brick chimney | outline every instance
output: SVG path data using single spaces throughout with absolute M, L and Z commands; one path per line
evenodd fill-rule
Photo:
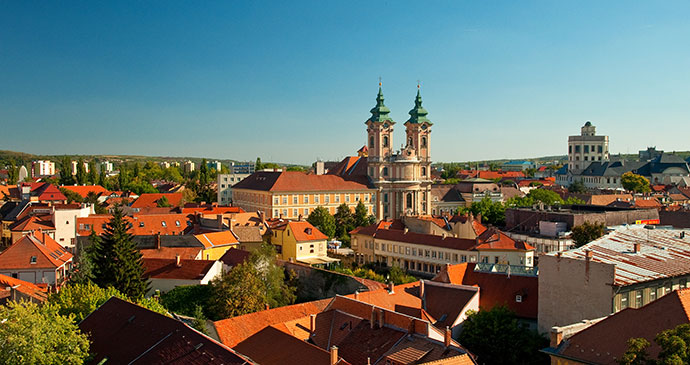
M 354 293 L 354 298 L 355 300 L 359 300 L 359 290 L 356 290 Z
M 388 284 L 388 290 L 389 294 L 394 294 L 394 284 L 391 280 Z
M 332 346 L 330 350 L 330 365 L 336 365 L 338 362 L 338 347 L 334 346 Z
M 452 337 L 452 333 L 449 327 L 447 326 L 446 326 L 444 334 L 444 345 L 446 348 L 450 346 Z
M 559 346 L 563 339 L 563 332 L 557 327 L 552 327 L 550 333 L 550 346 L 551 348 L 555 348 Z
M 175 259 L 176 261 L 176 267 L 180 267 L 182 266 L 181 262 L 181 258 L 179 254 L 177 254 Z
M 420 286 L 419 293 L 420 299 L 424 300 L 423 299 L 425 294 L 424 279 L 420 280 Z
M 633 245 L 634 253 L 640 253 L 641 249 L 641 244 L 639 243 L 634 243 Z
M 315 324 L 316 316 L 315 314 L 311 314 L 310 317 L 310 335 L 313 335 L 315 330 L 316 322 Z

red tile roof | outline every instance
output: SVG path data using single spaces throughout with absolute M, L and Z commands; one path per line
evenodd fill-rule
M 52 221 L 50 216 L 25 216 L 25 217 L 17 221 L 9 226 L 10 231 L 19 232 L 24 232 L 38 230 L 50 231 L 54 231 L 55 227 Z
M 16 290 L 22 293 L 31 297 L 40 302 L 46 301 L 48 294 L 46 288 L 42 288 L 32 283 L 14 278 L 4 275 L 0 274 L 0 291 L 4 291 L 6 287 L 11 287 Z
M 638 198 L 634 200 L 635 204 L 635 207 L 640 208 L 661 208 L 662 204 L 655 198 L 643 199 Z
M 249 258 L 251 253 L 247 251 L 235 248 L 231 248 L 227 250 L 219 260 L 225 264 L 231 267 L 238 265 L 244 262 Z
M 37 233 L 24 236 L 0 254 L 0 269 L 32 269 L 47 268 L 54 269 L 60 267 L 73 259 L 72 254 L 68 252 L 53 239 L 46 234 Z M 36 257 L 36 262 L 31 264 L 32 257 Z
M 151 235 L 155 234 L 168 235 L 178 235 L 186 233 L 189 229 L 189 225 L 187 216 L 183 214 L 135 214 L 134 216 L 124 218 L 132 223 L 132 228 L 129 232 L 134 235 Z M 100 236 L 104 231 L 104 226 L 109 222 L 112 217 L 111 215 L 91 215 L 88 217 L 77 217 L 77 236 L 90 236 L 92 228 Z
M 220 339 L 225 345 L 232 347 L 252 336 L 263 329 L 269 326 L 309 316 L 320 312 L 330 303 L 331 299 L 325 299 L 316 301 L 309 302 L 281 307 L 216 321 L 214 325 Z
M 88 196 L 89 192 L 93 192 L 97 195 L 108 192 L 105 188 L 99 185 L 86 185 L 84 186 L 77 185 L 73 186 L 63 186 L 61 187 L 68 190 L 79 194 L 82 198 L 86 198 Z
M 198 213 L 205 214 L 211 214 L 218 215 L 216 214 L 239 213 L 246 213 L 241 207 L 213 205 L 209 204 L 203 205 L 188 203 L 181 208 L 181 212 L 185 214 L 194 214 Z
M 157 248 L 147 249 L 139 249 L 144 258 L 167 259 L 175 259 L 178 255 L 184 260 L 194 260 L 201 257 L 200 252 L 201 254 L 202 248 L 186 247 L 162 247 L 158 249 Z
M 368 180 L 347 180 L 340 176 L 328 174 L 324 175 L 307 174 L 302 172 L 295 171 L 275 172 L 266 172 L 260 171 L 253 174 L 233 186 L 233 189 L 243 189 L 280 192 L 322 191 L 353 191 L 370 190 Z
M 84 319 L 79 325 L 80 329 L 89 335 L 91 359 L 92 364 L 104 362 L 119 364 L 135 363 L 144 364 L 173 364 L 180 365 L 225 364 L 230 365 L 253 364 L 250 360 L 227 347 L 191 328 L 181 322 L 120 299 L 113 297 Z
M 37 187 L 35 191 L 39 201 L 63 201 L 68 200 L 57 187 L 51 184 L 47 183 L 43 183 L 41 186 Z M 33 186 L 31 191 L 34 192 Z
M 183 195 L 182 193 L 147 193 L 141 194 L 137 200 L 130 206 L 133 208 L 158 207 L 158 200 L 163 197 L 167 198 L 169 205 L 173 207 L 178 206 L 182 203 Z
M 490 309 L 496 306 L 505 305 L 518 316 L 524 318 L 536 319 L 538 310 L 538 278 L 534 276 L 509 275 L 505 274 L 475 271 L 475 263 L 465 263 L 454 265 L 444 265 L 433 281 L 463 285 L 480 286 L 480 308 Z M 521 302 L 516 302 L 516 295 L 521 295 Z
M 290 221 L 288 225 L 293 233 L 295 238 L 297 242 L 313 241 L 318 240 L 327 240 L 328 237 L 308 222 L 304 221 Z
M 143 258 L 142 261 L 145 272 L 143 276 L 148 278 L 163 279 L 198 280 L 203 279 L 208 273 L 216 261 L 210 260 L 180 260 L 180 266 L 176 265 L 176 259 Z
M 235 350 L 244 354 L 261 364 L 292 365 L 323 364 L 330 364 L 331 357 L 330 352 L 294 337 L 275 328 L 270 326 L 263 329 L 235 346 Z M 350 364 L 340 357 L 336 364 L 341 365 Z
M 627 339 L 641 337 L 647 339 L 651 345 L 646 352 L 655 359 L 661 350 L 654 340 L 657 334 L 667 329 L 671 329 L 680 324 L 690 323 L 690 289 L 680 289 L 672 292 L 638 309 L 630 308 L 625 309 L 577 333 L 563 342 L 556 351 L 557 354 L 589 363 L 606 364 L 617 364 L 617 361 L 627 349 Z

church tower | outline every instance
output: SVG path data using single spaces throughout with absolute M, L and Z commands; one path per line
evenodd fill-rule
M 406 134 L 407 148 L 414 149 L 418 158 L 420 163 L 418 173 L 421 180 L 430 180 L 431 169 L 430 146 L 430 128 L 433 124 L 427 117 L 428 112 L 422 105 L 422 101 L 419 84 L 417 86 L 417 94 L 415 100 L 415 105 L 413 109 L 409 111 L 410 118 L 404 124 L 406 127 Z
M 368 165 L 368 175 L 374 181 L 386 180 L 389 175 L 389 171 L 384 165 L 384 160 L 391 155 L 393 142 L 392 138 L 393 126 L 395 123 L 389 115 L 391 111 L 384 104 L 384 98 L 382 92 L 382 86 L 379 82 L 379 87 L 378 94 L 376 98 L 376 106 L 370 110 L 372 115 L 365 123 L 367 127 Z

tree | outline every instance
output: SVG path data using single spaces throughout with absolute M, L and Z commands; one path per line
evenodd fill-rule
M 128 172 L 126 167 L 123 163 L 119 168 L 119 172 L 117 182 L 118 180 L 118 189 L 124 191 L 126 190 L 129 183 L 129 177 Z
M 88 182 L 92 185 L 96 185 L 98 182 L 98 175 L 96 170 L 96 166 L 94 161 L 90 161 L 88 164 L 89 168 L 88 176 L 87 178 Z
M 143 277 L 144 269 L 142 262 L 142 255 L 135 245 L 129 232 L 132 227 L 131 222 L 125 218 L 121 210 L 117 207 L 113 212 L 113 216 L 106 226 L 105 231 L 100 238 L 100 243 L 95 249 L 93 257 L 94 261 L 94 282 L 104 288 L 111 286 L 131 298 L 142 298 L 148 290 L 149 282 Z
M 319 206 L 312 211 L 308 216 L 307 221 L 318 229 L 330 238 L 334 237 L 336 230 L 336 226 L 335 219 L 329 212 L 325 207 Z
M 191 322 L 191 326 L 197 330 L 207 335 L 209 334 L 206 325 L 208 320 L 205 316 L 203 310 L 201 306 L 197 305 L 194 312 L 193 318 Z
M 91 245 L 85 248 L 81 245 L 78 249 L 75 262 L 76 266 L 75 270 L 72 272 L 69 278 L 70 283 L 79 284 L 84 284 L 91 283 L 94 279 L 93 265 L 94 265 L 93 255 L 95 254 L 96 249 L 100 244 L 100 239 L 93 229 L 92 230 L 90 236 Z
M 209 175 L 208 170 L 207 161 L 204 157 L 204 160 L 203 158 L 199 167 L 199 183 L 202 188 L 209 184 Z
M 8 183 L 9 185 L 13 185 L 17 184 L 18 180 L 18 175 L 19 175 L 17 166 L 16 165 L 14 159 L 11 159 L 8 168 Z
M 462 331 L 459 337 L 459 341 L 478 357 L 477 359 L 480 364 L 541 364 L 548 363 L 549 356 L 538 351 L 547 346 L 549 342 L 546 338 L 531 330 L 525 325 L 520 323 L 512 312 L 504 306 L 499 306 L 491 309 L 470 313 L 463 323 Z
M 498 226 L 501 226 L 505 224 L 505 209 L 504 205 L 500 202 L 493 202 L 488 196 L 477 202 L 472 203 L 469 209 L 475 216 L 481 213 L 481 218 L 482 222 Z
M 60 181 L 60 185 L 75 185 L 75 180 L 71 173 L 71 158 L 68 156 L 63 156 L 60 160 L 59 165 Z
M 568 191 L 571 193 L 582 193 L 586 192 L 586 188 L 584 184 L 581 180 L 576 180 L 568 187 Z
M 9 364 L 82 364 L 87 358 L 90 345 L 86 334 L 82 333 L 70 317 L 59 315 L 56 306 L 46 305 L 40 306 L 30 302 L 10 302 L 4 306 L 0 306 L 0 317 L 2 321 L 0 325 L 0 363 Z
M 70 190 L 63 187 L 60 187 L 59 189 L 67 199 L 67 203 L 71 203 L 73 202 L 80 203 L 84 200 L 83 199 L 80 194 Z
M 389 280 L 396 285 L 404 284 L 414 282 L 420 280 L 412 275 L 409 275 L 401 268 L 397 266 L 392 266 L 389 271 Z
M 179 286 L 161 295 L 161 302 L 164 307 L 173 312 L 188 316 L 195 316 L 196 306 L 201 307 L 204 311 L 204 315 L 214 320 L 218 320 L 223 318 L 213 316 L 213 312 L 209 307 L 211 302 L 212 290 L 212 285 L 185 285 Z
M 157 200 L 157 207 L 171 207 L 171 205 L 166 196 L 163 195 L 162 197 Z
M 86 172 L 85 169 L 85 165 L 84 161 L 82 157 L 80 157 L 77 162 L 76 173 L 76 180 L 79 185 L 83 185 L 87 184 L 88 177 Z
M 535 168 L 528 168 L 524 170 L 524 174 L 528 177 L 534 177 L 537 171 Z
M 665 330 L 656 335 L 654 341 L 658 344 L 661 349 L 657 359 L 650 359 L 646 351 L 650 345 L 649 341 L 644 338 L 632 338 L 628 340 L 628 348 L 618 363 L 622 365 L 645 365 L 678 364 L 686 364 L 690 363 L 690 324 L 686 323 L 679 325 L 672 329 Z
M 621 177 L 621 183 L 624 189 L 637 193 L 645 193 L 651 191 L 650 186 L 650 182 L 643 176 L 629 172 L 625 172 Z
M 102 167 L 101 166 L 98 177 L 98 181 L 96 184 L 96 185 L 100 185 L 105 187 L 107 178 L 106 175 L 105 169 Z
M 134 301 L 113 287 L 102 288 L 91 282 L 81 284 L 71 283 L 65 286 L 58 292 L 51 294 L 48 298 L 48 302 L 57 308 L 59 314 L 72 317 L 76 323 L 81 321 L 112 297 L 116 297 L 133 303 L 158 313 L 166 315 L 168 311 L 156 300 L 152 298 L 139 298 Z
M 263 169 L 264 168 L 260 157 L 257 157 L 255 164 L 255 171 L 259 171 Z
M 574 242 L 577 247 L 579 247 L 599 238 L 604 235 L 606 226 L 602 223 L 592 223 L 585 221 L 582 225 L 576 226 L 572 228 L 572 237 Z
M 338 205 L 335 215 L 333 216 L 335 223 L 335 237 L 344 238 L 349 242 L 349 237 L 348 232 L 355 228 L 355 219 L 348 205 L 343 202 L 339 207 Z
M 354 218 L 354 228 L 359 227 L 371 225 L 370 216 L 366 207 L 360 199 L 355 209 Z

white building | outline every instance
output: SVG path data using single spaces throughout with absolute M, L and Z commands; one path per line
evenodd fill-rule
M 568 162 L 569 172 L 576 174 L 586 169 L 589 164 L 596 161 L 601 163 L 609 160 L 609 136 L 596 136 L 596 128 L 589 120 L 581 129 L 581 135 L 577 136 L 569 136 L 568 141 Z
M 113 170 L 113 164 L 110 162 L 106 161 L 101 164 L 101 169 L 106 173 L 111 173 Z
M 55 163 L 48 160 L 40 160 L 32 162 L 32 177 L 46 176 L 50 176 L 55 174 Z
M 184 172 L 189 173 L 195 171 L 195 163 L 191 161 L 186 161 L 183 165 Z
M 217 202 L 222 205 L 230 205 L 232 202 L 232 186 L 237 183 L 241 181 L 251 175 L 251 173 L 233 173 L 229 174 L 217 174 Z
M 170 167 L 171 166 L 169 162 L 165 161 L 161 162 L 158 164 L 164 169 L 166 169 Z
M 71 161 L 71 171 L 72 175 L 76 175 L 77 173 L 77 171 L 78 161 Z M 89 165 L 85 160 L 83 163 L 84 166 L 84 170 L 87 174 L 89 171 Z
M 213 161 L 211 162 L 207 162 L 207 164 L 208 168 L 212 168 L 216 170 L 216 171 L 220 171 L 222 167 L 222 165 L 220 161 Z
M 52 220 L 55 227 L 55 239 L 61 246 L 66 248 L 75 253 L 77 223 L 76 218 L 87 217 L 91 214 L 94 214 L 93 206 L 89 205 L 84 205 L 79 208 L 69 208 L 65 209 L 60 206 L 53 207 L 53 211 Z

